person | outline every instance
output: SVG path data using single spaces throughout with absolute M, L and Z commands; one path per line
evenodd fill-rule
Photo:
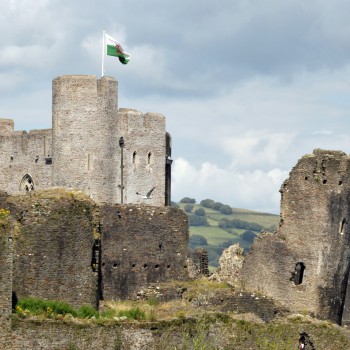
M 302 335 L 301 336 L 299 339 L 299 350 L 304 350 L 305 348 L 305 337 L 306 336 Z

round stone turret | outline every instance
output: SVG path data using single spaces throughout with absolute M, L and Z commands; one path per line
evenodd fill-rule
M 90 75 L 62 76 L 53 80 L 53 162 L 52 185 L 60 187 L 82 189 L 94 199 L 99 202 L 117 202 L 117 164 L 118 140 L 116 140 L 116 134 L 118 106 L 117 81 L 109 76 L 99 79 L 95 76 Z

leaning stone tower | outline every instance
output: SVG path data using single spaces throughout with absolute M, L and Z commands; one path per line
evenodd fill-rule
M 52 186 L 81 189 L 98 202 L 104 202 L 117 203 L 117 182 L 119 178 L 120 165 L 117 153 L 119 151 L 117 125 L 118 104 L 117 81 L 109 76 L 99 79 L 95 76 L 86 75 L 82 76 L 62 76 L 53 80 L 53 111 L 52 115 L 53 123 L 53 153 Z
M 280 302 L 288 309 L 294 312 L 307 312 L 322 319 L 327 319 L 337 323 L 350 323 L 350 289 L 348 283 L 350 268 L 350 175 L 350 156 L 342 152 L 316 149 L 312 154 L 304 156 L 291 171 L 289 177 L 283 184 L 280 191 L 282 196 L 281 203 L 281 217 L 280 226 L 275 234 L 265 234 L 255 240 L 250 252 L 245 259 L 243 267 L 243 278 L 246 288 L 258 290 Z

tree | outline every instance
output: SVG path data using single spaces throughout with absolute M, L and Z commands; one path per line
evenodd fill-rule
M 222 206 L 223 206 L 223 204 L 219 202 L 215 202 L 212 208 L 213 209 L 217 211 L 220 211 Z
M 243 232 L 241 236 L 243 240 L 247 241 L 248 242 L 252 243 L 256 237 L 256 235 L 253 231 L 249 230 L 247 230 Z
M 185 197 L 181 199 L 180 202 L 181 203 L 190 203 L 195 204 L 196 202 L 197 201 L 193 198 Z
M 218 224 L 219 228 L 224 229 L 224 230 L 228 229 L 232 227 L 231 225 L 231 221 L 225 218 L 222 218 L 219 222 Z
M 203 208 L 199 208 L 195 210 L 194 214 L 197 216 L 206 216 L 206 213 L 204 209 Z
M 227 215 L 231 215 L 233 211 L 232 212 L 232 208 L 228 205 L 222 205 L 220 209 L 220 213 Z
M 209 226 L 209 224 L 206 217 L 194 215 L 190 214 L 188 217 L 189 226 Z
M 189 244 L 191 247 L 198 246 L 208 245 L 207 239 L 204 237 L 200 235 L 194 234 L 195 235 L 191 235 L 189 239 Z
M 219 245 L 220 247 L 227 248 L 231 246 L 236 243 L 237 243 L 237 239 L 230 239 L 224 242 Z
M 208 255 L 209 265 L 215 267 L 219 267 L 219 259 L 221 255 L 222 254 L 219 254 L 213 250 L 212 249 L 208 249 Z
M 178 208 L 179 208 L 179 205 L 175 202 L 171 201 L 171 207 Z
M 202 200 L 200 203 L 201 206 L 208 208 L 213 208 L 214 202 L 215 204 L 214 200 L 210 199 L 204 199 L 206 200 Z
M 184 211 L 187 213 L 191 213 L 193 211 L 194 205 L 192 204 L 186 204 L 184 207 Z

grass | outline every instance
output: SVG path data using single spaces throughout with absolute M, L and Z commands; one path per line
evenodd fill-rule
M 89 305 L 84 305 L 77 309 L 74 308 L 67 303 L 63 302 L 33 298 L 22 298 L 16 305 L 15 313 L 22 318 L 37 316 L 44 318 L 54 318 L 61 319 L 62 316 L 66 316 L 68 315 L 74 318 L 83 319 L 97 319 L 101 318 L 112 319 L 119 318 L 133 320 L 144 320 L 146 317 L 146 313 L 138 306 L 123 307 L 118 310 L 115 308 L 107 308 L 103 311 L 101 313 L 91 306 Z
M 252 243 L 242 239 L 241 234 L 247 230 L 234 228 L 229 232 L 218 227 L 219 222 L 223 217 L 229 220 L 238 219 L 250 223 L 254 222 L 268 228 L 274 225 L 277 227 L 279 223 L 279 216 L 274 214 L 264 213 L 238 208 L 232 208 L 233 212 L 231 215 L 225 215 L 211 208 L 207 208 L 203 207 L 199 204 L 194 204 L 192 214 L 197 208 L 202 208 L 206 211 L 206 216 L 209 226 L 190 226 L 189 229 L 190 235 L 201 235 L 207 239 L 208 245 L 206 246 L 191 246 L 191 248 L 204 248 L 208 250 L 209 258 L 209 270 L 212 271 L 218 266 L 218 260 L 224 248 L 221 246 L 228 241 L 233 241 L 232 244 L 239 243 L 240 247 L 244 248 L 245 252 L 248 252 Z M 184 209 L 185 203 L 177 203 L 181 209 Z M 258 236 L 261 232 L 254 231 Z
M 73 316 L 77 316 L 78 312 L 68 304 L 64 302 L 58 301 L 53 301 L 40 299 L 30 298 L 23 298 L 17 303 L 16 308 L 16 313 L 22 316 L 29 315 L 41 315 L 43 314 L 48 316 L 56 314 L 57 315 L 65 315 L 69 314 Z
M 209 244 L 217 246 L 222 243 L 230 239 L 234 238 L 234 236 L 226 231 L 221 229 L 218 227 L 205 227 L 197 226 L 195 227 L 191 226 L 190 229 L 190 234 L 196 234 L 201 235 L 207 239 L 208 243 Z
M 265 227 L 269 227 L 272 225 L 278 226 L 279 222 L 279 215 L 272 214 L 268 213 L 263 213 L 245 209 L 236 208 L 232 208 L 233 212 L 231 215 L 226 215 L 219 212 L 210 208 L 203 207 L 199 204 L 194 204 L 193 212 L 199 208 L 203 208 L 206 212 L 207 218 L 211 220 L 210 224 L 218 223 L 223 217 L 229 220 L 238 219 L 249 222 L 255 222 Z M 177 203 L 181 209 L 184 209 L 185 203 Z
M 295 324 L 291 323 L 284 319 L 269 323 L 256 323 L 244 320 L 234 320 L 217 314 L 215 315 L 205 315 L 194 320 L 183 319 L 182 324 L 177 327 L 171 327 L 164 329 L 160 332 L 155 344 L 155 349 L 188 349 L 209 350 L 220 349 L 233 350 L 237 349 L 272 350 L 294 350 L 298 348 L 298 340 L 301 332 L 305 332 L 310 336 L 314 346 L 318 350 L 344 350 L 350 347 L 349 339 L 339 327 L 335 325 L 329 325 L 319 321 Z
M 183 299 L 161 302 L 154 298 L 147 300 L 129 301 L 109 301 L 104 303 L 103 310 L 99 313 L 88 305 L 76 310 L 66 303 L 35 299 L 21 299 L 17 305 L 16 313 L 27 318 L 31 317 L 43 322 L 46 318 L 60 320 L 74 324 L 95 324 L 108 326 L 116 322 L 133 322 L 143 329 L 150 329 L 154 338 L 154 349 L 196 349 L 201 350 L 228 349 L 292 350 L 297 348 L 298 337 L 301 332 L 306 332 L 310 335 L 317 350 L 334 350 L 350 348 L 348 331 L 329 322 L 323 322 L 301 314 L 278 318 L 269 323 L 264 323 L 254 315 L 240 314 L 235 312 L 219 313 L 214 305 L 207 304 L 208 298 L 218 294 L 229 295 L 233 288 L 224 283 L 220 283 L 203 278 L 197 280 L 184 282 L 172 282 L 166 285 L 171 287 L 180 283 L 186 290 Z M 64 318 L 53 316 L 64 314 L 71 316 Z

